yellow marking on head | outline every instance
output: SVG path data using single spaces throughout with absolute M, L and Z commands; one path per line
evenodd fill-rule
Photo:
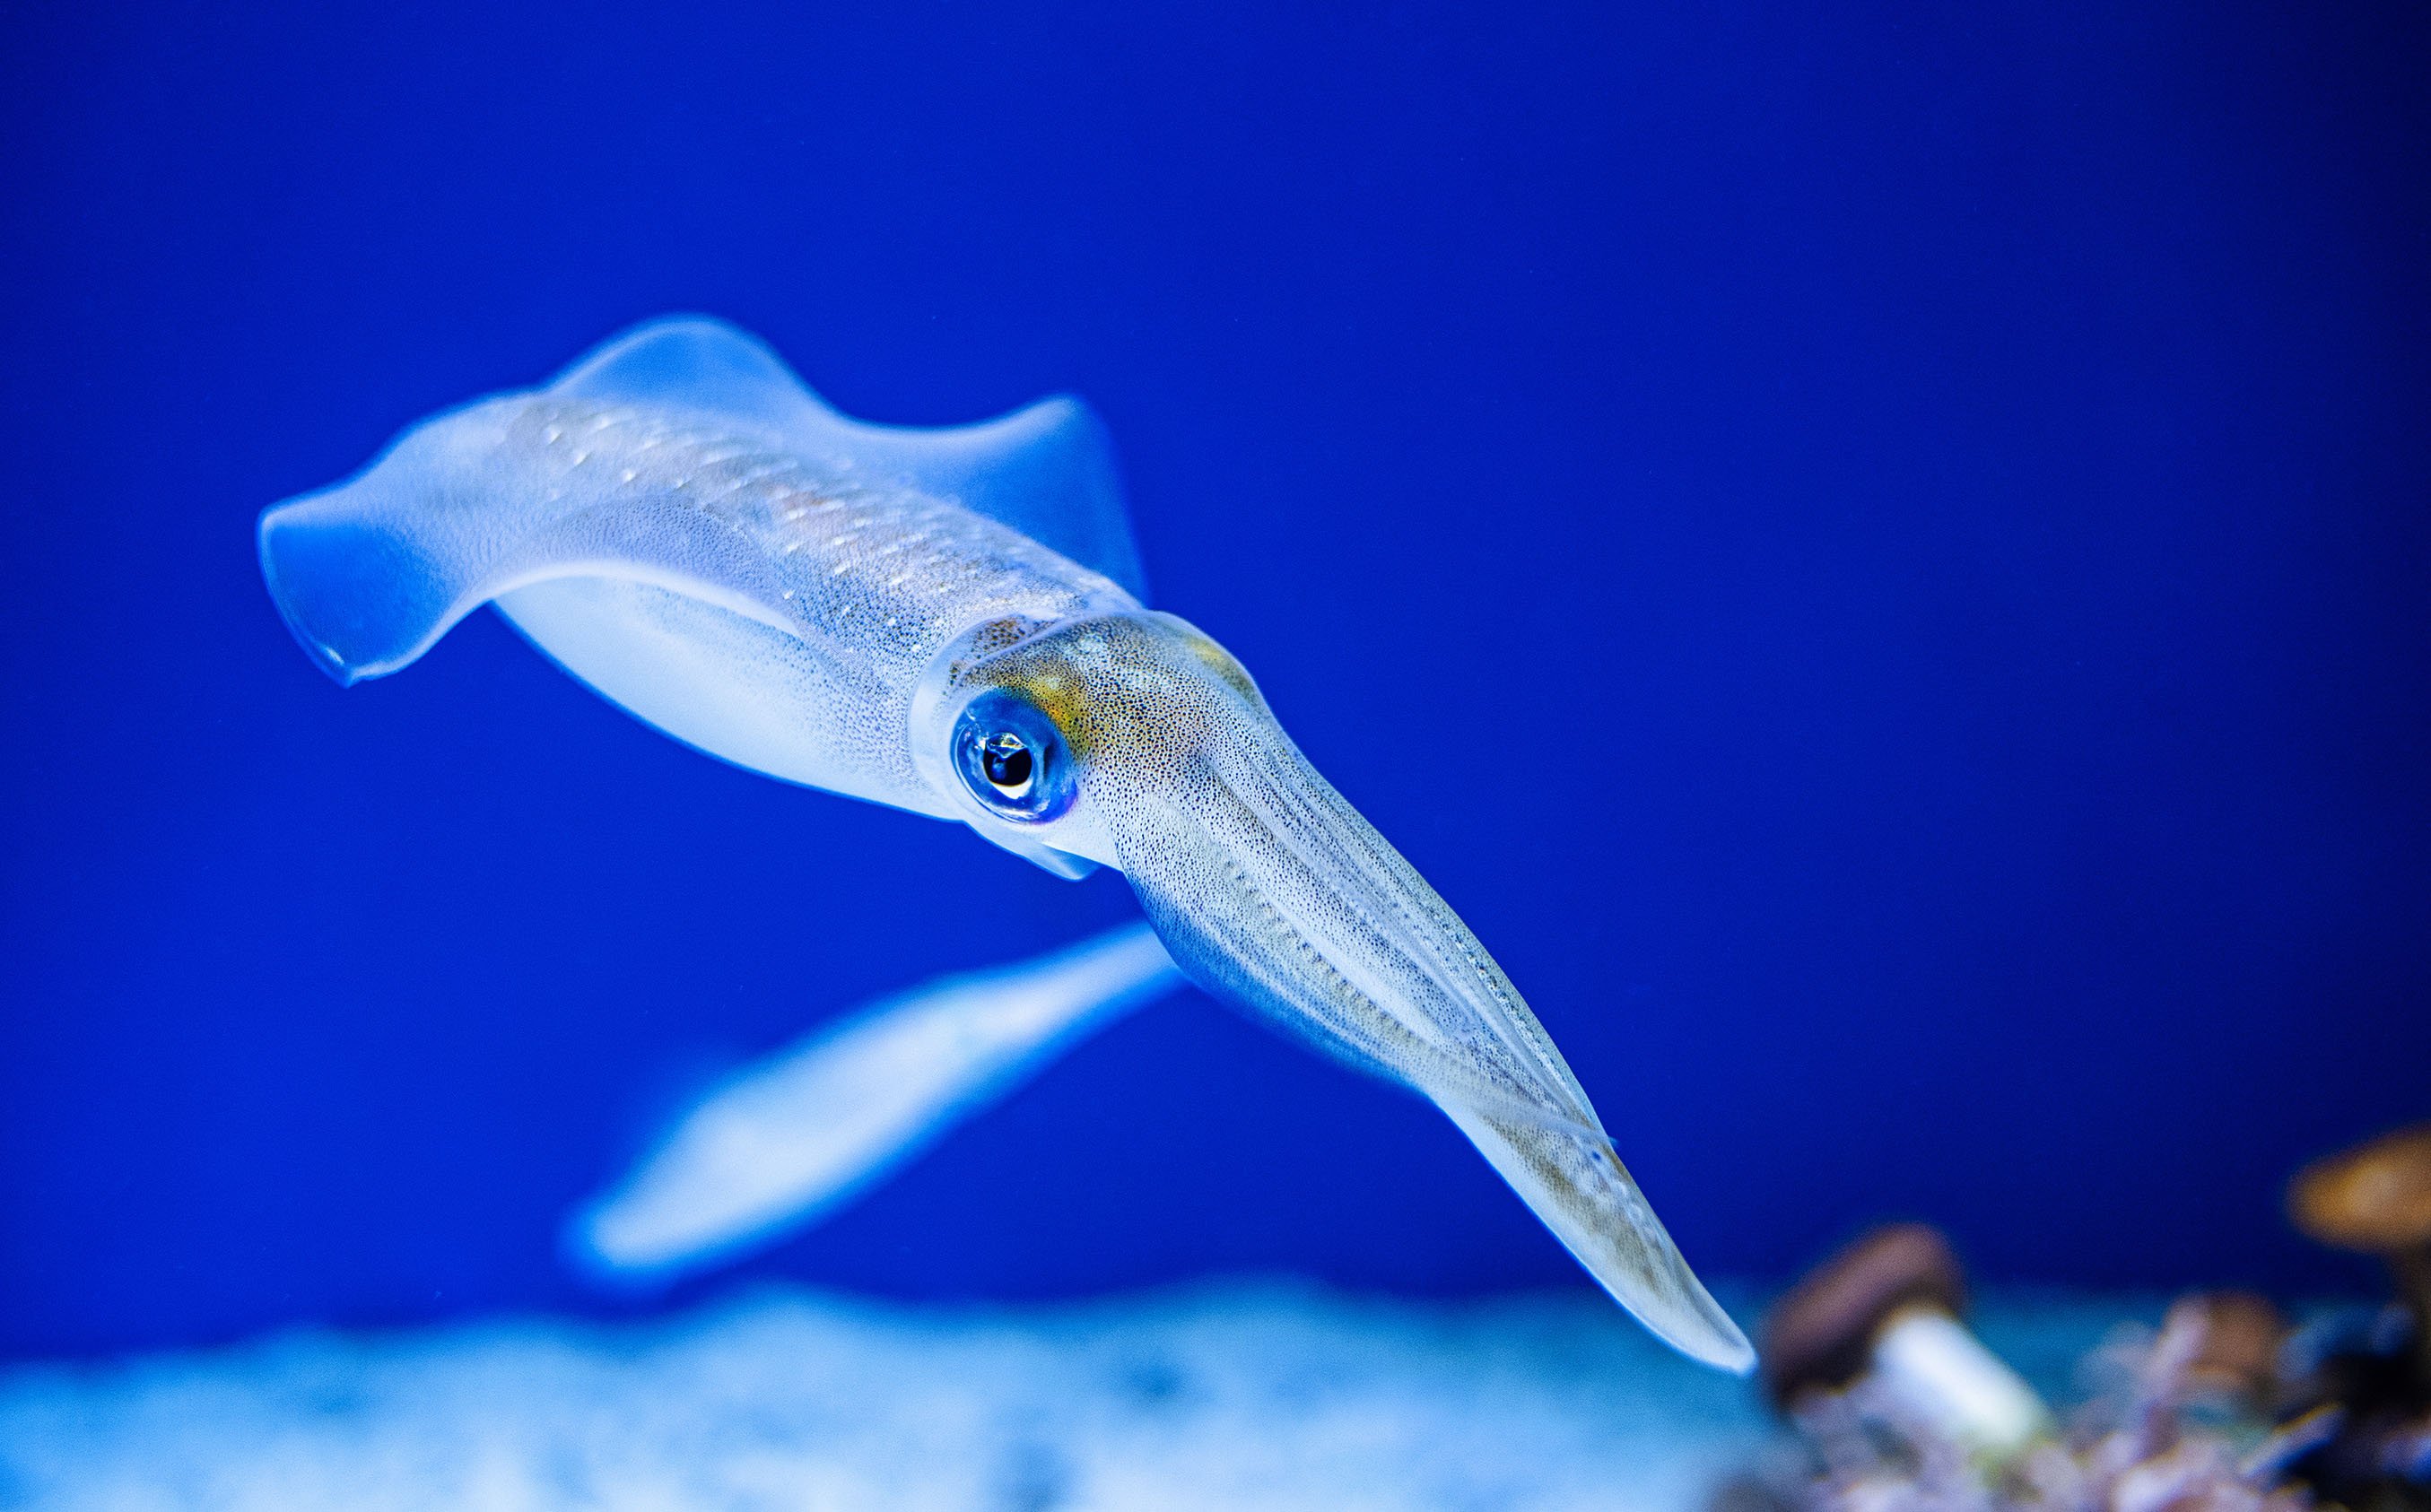
M 1019 637 L 991 633 L 981 637 L 983 648 L 951 669 L 952 682 L 969 692 L 994 688 L 1023 697 L 1052 723 L 1070 754 L 1083 762 L 1115 764 L 1136 775 L 1160 771 L 1174 778 L 1195 767 L 1201 752 L 1223 732 L 1238 727 L 1243 717 L 1272 721 L 1249 673 L 1217 643 L 1176 617 L 1132 611 L 1072 621 L 1050 626 L 1027 625 Z

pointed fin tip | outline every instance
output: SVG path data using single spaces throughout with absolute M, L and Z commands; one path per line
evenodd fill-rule
M 1662 1326 L 1629 1309 L 1649 1331 L 1676 1352 L 1699 1363 L 1744 1378 L 1754 1370 L 1758 1355 L 1743 1331 L 1700 1287 L 1701 1300 L 1711 1314 L 1700 1313 L 1689 1327 L 1668 1322 Z
M 311 663 L 340 687 L 348 689 L 367 674 L 349 664 L 341 653 L 320 638 L 306 624 L 294 597 L 283 583 L 274 541 L 276 519 L 287 507 L 283 504 L 264 510 L 257 520 L 257 560 L 267 590 L 282 623 Z
M 1702 1284 L 1658 1224 L 1657 1236 L 1640 1235 L 1638 1242 L 1657 1251 L 1668 1269 L 1670 1285 L 1653 1284 L 1625 1269 L 1611 1276 L 1595 1264 L 1585 1266 L 1600 1285 L 1626 1312 L 1667 1346 L 1699 1363 L 1739 1376 L 1752 1372 L 1758 1357 L 1746 1334 Z M 1585 1257 L 1573 1247 L 1573 1254 L 1585 1264 Z
M 1694 1274 L 1666 1237 L 1662 1248 L 1675 1268 L 1672 1286 L 1652 1285 L 1626 1269 L 1610 1275 L 1587 1260 L 1557 1229 L 1556 1234 L 1606 1294 L 1647 1332 L 1671 1350 L 1698 1363 L 1741 1377 L 1751 1373 L 1757 1362 L 1757 1354 L 1745 1333 Z
M 1639 1236 L 1638 1242 L 1658 1251 L 1671 1271 L 1670 1286 L 1650 1285 L 1625 1268 L 1611 1275 L 1593 1263 L 1556 1228 L 1555 1232 L 1607 1294 L 1642 1326 L 1670 1349 L 1697 1362 L 1740 1377 L 1751 1373 L 1757 1362 L 1756 1352 L 1742 1329 L 1696 1276 L 1667 1235 L 1660 1235 L 1659 1245 L 1647 1236 Z
M 1579 1138 L 1559 1126 L 1531 1121 L 1515 1124 L 1497 1118 L 1498 1110 L 1438 1101 L 1439 1106 L 1608 1296 L 1660 1341 L 1694 1360 L 1736 1374 L 1748 1373 L 1757 1357 L 1745 1335 L 1694 1272 L 1601 1131 L 1585 1141 L 1591 1158 L 1584 1163 L 1563 1159 L 1569 1152 L 1545 1146 L 1546 1137 Z
M 681 1260 L 622 1253 L 611 1235 L 602 1233 L 602 1205 L 594 1201 L 569 1214 L 558 1232 L 558 1251 L 561 1261 L 587 1284 L 603 1291 L 639 1298 L 660 1294 L 688 1271 Z

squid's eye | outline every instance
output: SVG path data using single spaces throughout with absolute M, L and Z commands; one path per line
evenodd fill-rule
M 1026 800 L 1034 788 L 1037 765 L 1035 755 L 1017 733 L 1002 731 L 982 739 L 980 744 L 980 759 L 982 775 L 1000 797 L 1014 801 Z
M 955 765 L 967 789 L 994 813 L 1016 821 L 1038 822 L 1057 818 L 1069 808 L 1078 792 L 1069 759 L 1051 722 L 1040 710 L 1020 696 L 997 690 L 976 697 L 957 721 L 953 742 Z

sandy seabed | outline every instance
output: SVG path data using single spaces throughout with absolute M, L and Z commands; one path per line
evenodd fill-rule
M 1671 1357 L 1601 1298 L 1583 1293 L 1445 1304 L 1354 1298 L 1285 1284 L 1232 1285 L 1065 1305 L 938 1309 L 788 1290 L 762 1291 L 664 1320 L 610 1325 L 526 1318 L 408 1332 L 290 1334 L 226 1350 L 0 1370 L 0 1507 L 143 1512 L 146 1509 L 763 1509 L 908 1512 L 1386 1508 L 1694 1512 L 1720 1475 L 1750 1458 L 1768 1428 L 1752 1386 Z M 2039 1384 L 2065 1395 L 2071 1362 L 2115 1322 L 2154 1308 L 2087 1299 L 2040 1299 L 1987 1308 L 1982 1331 Z

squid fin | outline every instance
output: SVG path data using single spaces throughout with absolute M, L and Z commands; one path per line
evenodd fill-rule
M 499 440 L 505 425 L 498 405 L 478 404 L 413 427 L 361 474 L 339 486 L 275 506 L 260 519 L 258 544 L 263 578 L 288 626 L 318 665 L 342 684 L 390 674 L 414 661 L 472 609 L 524 584 L 566 576 L 597 575 L 653 584 L 781 630 L 790 621 L 765 557 L 735 528 L 678 500 L 635 496 L 608 508 L 529 488 L 467 486 L 462 461 Z
M 586 500 L 505 475 L 493 479 L 514 404 L 487 400 L 413 426 L 356 478 L 265 510 L 258 529 L 261 571 L 284 619 L 315 662 L 343 684 L 391 673 L 416 659 L 474 607 L 528 584 L 585 574 L 649 584 L 791 634 L 796 627 L 764 555 L 737 529 L 679 499 L 645 495 Z M 826 407 L 764 345 L 730 326 L 702 317 L 655 321 L 608 343 L 560 376 L 547 392 L 703 412 L 776 441 L 839 476 L 954 499 L 1139 593 L 1141 574 L 1102 426 L 1079 400 L 1054 397 L 989 423 L 930 430 L 862 424 Z
M 849 419 L 826 405 L 766 345 L 730 324 L 702 316 L 675 316 L 653 321 L 608 342 L 561 374 L 550 390 L 588 397 L 698 409 L 731 417 L 781 436 L 804 455 L 876 485 L 900 484 L 952 501 L 1004 524 L 1114 581 L 1144 602 L 1145 584 L 1105 428 L 1085 404 L 1069 395 L 1053 396 L 991 421 L 963 426 L 922 428 L 872 424 Z

